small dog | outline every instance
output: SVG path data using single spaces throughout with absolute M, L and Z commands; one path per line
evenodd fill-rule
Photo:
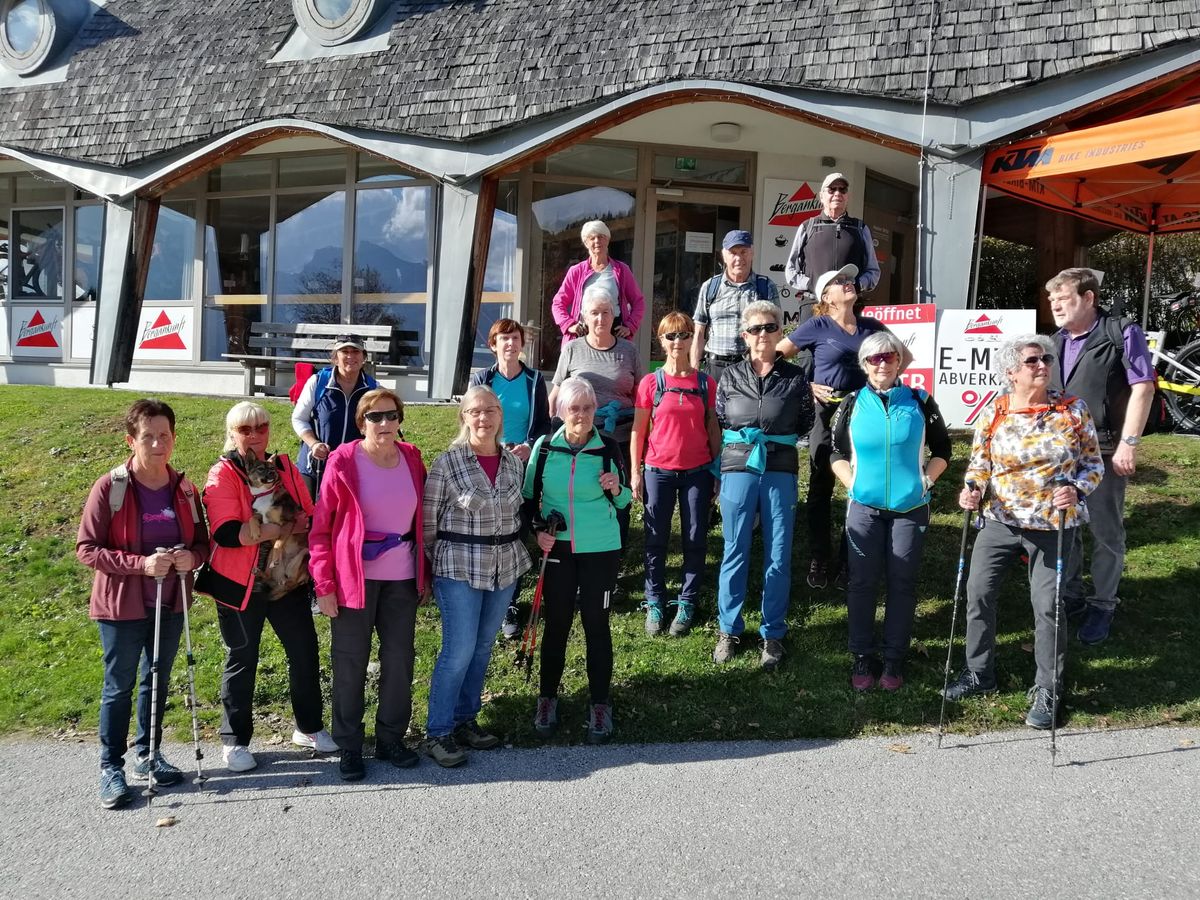
M 254 513 L 248 523 L 250 537 L 257 543 L 263 524 L 286 526 L 294 523 L 302 510 L 282 484 L 276 456 L 272 454 L 260 460 L 252 449 L 242 457 L 249 487 L 253 496 L 252 506 Z M 261 558 L 255 575 L 269 586 L 269 596 L 271 600 L 279 599 L 309 579 L 306 562 L 309 554 L 306 533 L 285 536 L 275 540 L 264 563 Z

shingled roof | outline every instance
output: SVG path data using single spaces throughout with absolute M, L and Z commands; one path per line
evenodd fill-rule
M 366 55 L 274 64 L 268 62 L 295 25 L 288 0 L 111 0 L 85 26 L 65 83 L 0 91 L 0 144 L 64 157 L 122 166 L 183 148 L 258 121 L 283 117 L 463 142 L 532 119 L 596 104 L 647 87 L 686 78 L 819 89 L 918 101 L 923 91 L 929 0 L 608 0 L 601 13 L 579 0 L 475 0 L 396 3 L 389 50 Z M 956 105 L 1183 42 L 1200 40 L 1200 12 L 1194 0 L 1158 0 L 1144 5 L 1112 0 L 945 0 L 935 32 L 934 102 Z

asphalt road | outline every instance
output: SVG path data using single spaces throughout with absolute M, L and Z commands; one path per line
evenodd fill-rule
M 346 897 L 727 897 L 731 896 L 1200 897 L 1200 729 L 1162 728 L 1061 735 L 1057 767 L 1050 764 L 1047 736 L 1027 731 L 946 740 L 939 752 L 930 734 L 836 742 L 756 742 L 502 750 L 477 754 L 460 770 L 441 770 L 428 760 L 405 772 L 369 762 L 368 780 L 349 786 L 338 781 L 335 762 L 282 747 L 258 747 L 260 769 L 236 776 L 221 769 L 218 747 L 205 749 L 213 773 L 203 794 L 187 783 L 116 813 L 98 808 L 95 742 L 0 742 L 0 894 L 4 897 L 301 897 L 317 900 Z M 170 746 L 168 756 L 183 766 L 191 746 Z M 175 816 L 174 827 L 155 827 L 162 816 Z

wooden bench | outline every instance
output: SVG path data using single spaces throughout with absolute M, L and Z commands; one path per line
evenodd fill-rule
M 413 362 L 419 357 L 418 332 L 399 329 L 389 325 L 360 325 L 256 322 L 250 324 L 248 347 L 261 352 L 242 354 L 224 353 L 223 358 L 239 361 L 244 369 L 244 395 L 288 396 L 288 387 L 276 384 L 280 372 L 293 374 L 296 363 L 327 364 L 334 337 L 351 333 L 363 338 L 367 357 L 367 370 L 375 375 L 427 374 L 427 369 Z M 257 381 L 260 369 L 264 372 L 263 384 Z

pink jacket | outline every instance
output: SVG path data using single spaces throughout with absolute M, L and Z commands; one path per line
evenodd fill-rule
M 317 596 L 336 594 L 339 606 L 357 610 L 365 608 L 365 581 L 361 554 L 365 536 L 365 527 L 361 508 L 358 501 L 358 484 L 354 455 L 361 439 L 339 446 L 328 457 L 309 534 L 310 568 Z M 412 444 L 397 441 L 396 445 L 403 457 L 413 478 L 417 502 L 415 522 L 417 589 L 421 594 L 430 583 L 429 563 L 425 554 L 424 538 L 423 497 L 426 472 L 419 450 Z
M 590 261 L 585 259 L 579 263 L 569 268 L 558 291 L 552 301 L 552 312 L 556 323 L 563 333 L 562 345 L 577 337 L 565 331 L 569 326 L 579 321 L 585 280 L 592 274 Z M 618 299 L 619 313 L 623 325 L 630 329 L 631 336 L 636 334 L 644 316 L 645 300 L 630 268 L 622 262 L 610 258 L 620 294 Z

